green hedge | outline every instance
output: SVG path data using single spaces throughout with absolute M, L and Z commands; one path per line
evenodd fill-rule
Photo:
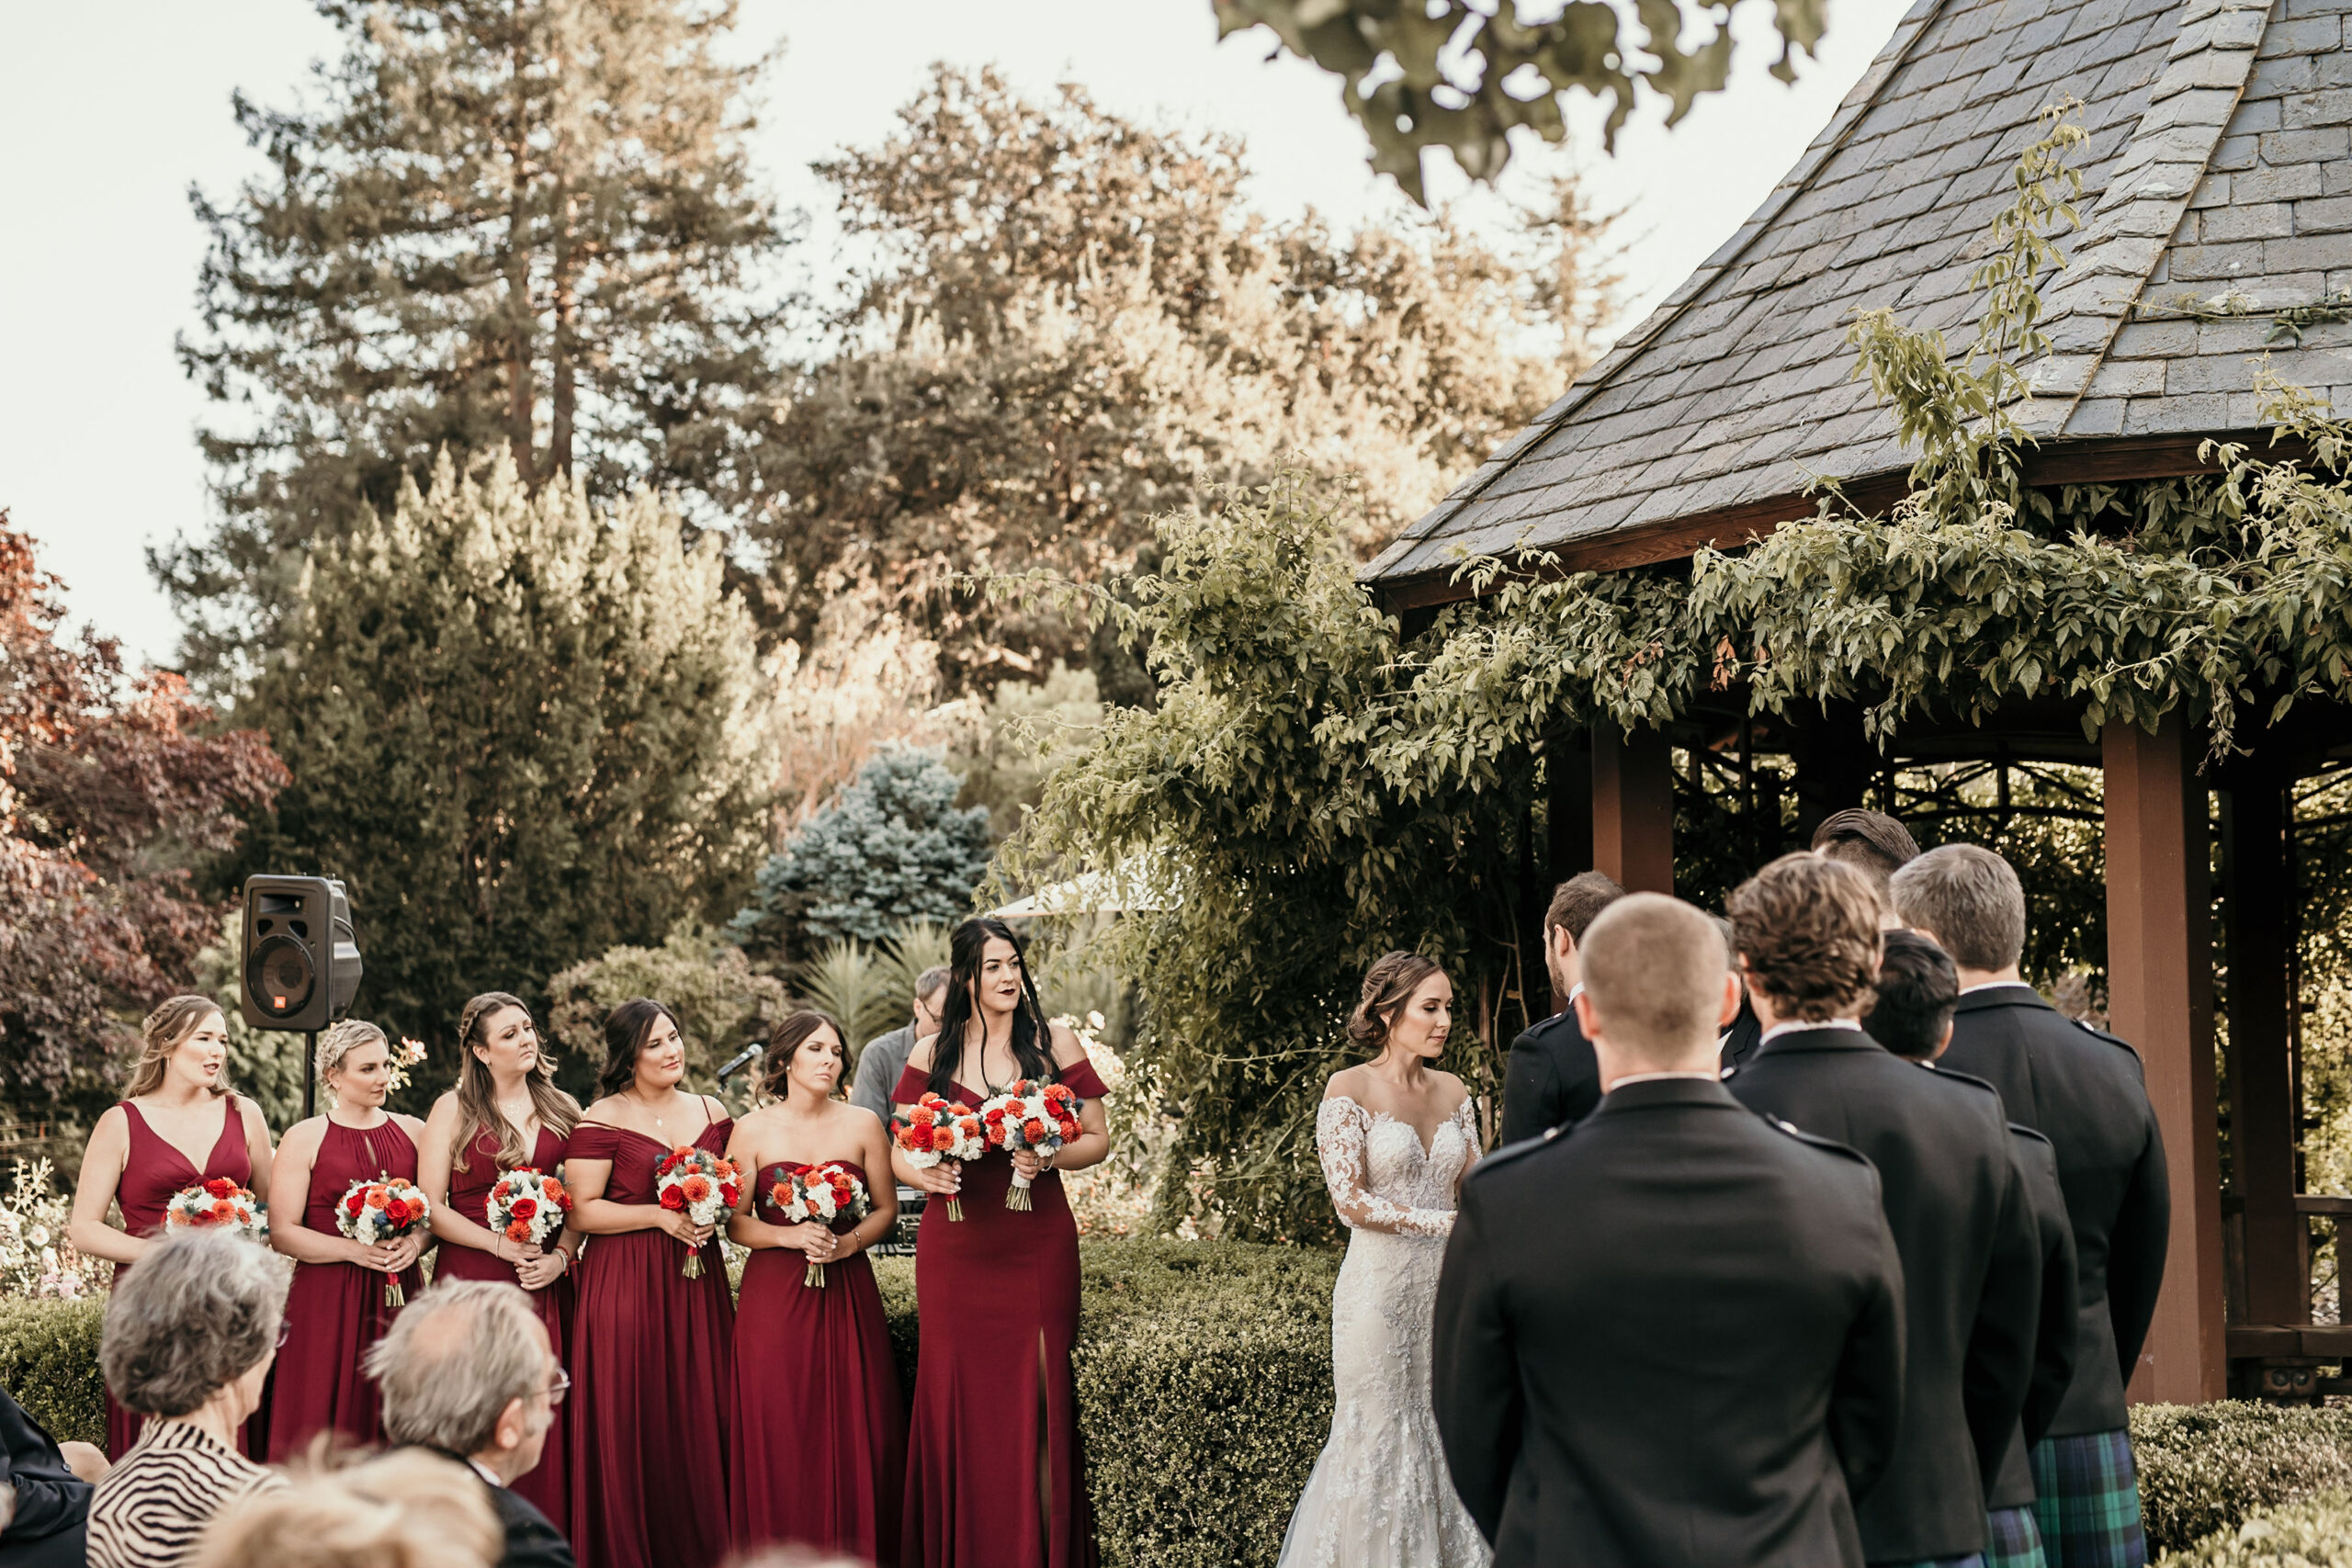
M 103 1297 L 72 1302 L 0 1298 L 0 1383 L 58 1439 L 105 1444 L 105 1393 L 97 1361 L 102 1323 Z
M 2158 1568 L 2352 1568 L 2352 1493 L 2337 1488 L 2300 1502 L 2285 1504 L 2254 1513 L 2235 1528 L 2219 1531 L 2192 1549 L 2163 1558 Z
M 2133 1408 L 2131 1423 L 2151 1557 L 2166 1551 L 2186 1551 L 2218 1531 L 2233 1530 L 2258 1510 L 2307 1498 L 2326 1489 L 2352 1486 L 2352 1409 L 2274 1406 L 2250 1402 L 2222 1402 L 2199 1406 L 2146 1405 Z

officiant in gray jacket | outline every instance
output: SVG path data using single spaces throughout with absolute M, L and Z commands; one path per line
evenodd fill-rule
M 918 1041 L 936 1032 L 949 972 L 945 966 L 934 966 L 922 972 L 918 978 L 910 1024 L 869 1040 L 859 1053 L 850 1100 L 852 1104 L 873 1111 L 887 1126 L 892 1114 L 891 1094 Z

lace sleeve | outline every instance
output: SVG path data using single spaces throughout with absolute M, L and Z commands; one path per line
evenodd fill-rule
M 1351 1228 L 1402 1235 L 1441 1237 L 1450 1235 L 1454 1217 L 1453 1211 L 1408 1207 L 1374 1193 L 1366 1183 L 1368 1114 L 1351 1100 L 1336 1096 L 1323 1100 L 1317 1117 L 1317 1144 L 1327 1186 L 1340 1218 Z
M 1482 1140 L 1476 1095 L 1465 1098 L 1456 1113 L 1464 1144 L 1468 1153 L 1454 1180 L 1454 1190 L 1458 1201 L 1463 1184 L 1471 1169 L 1486 1152 Z

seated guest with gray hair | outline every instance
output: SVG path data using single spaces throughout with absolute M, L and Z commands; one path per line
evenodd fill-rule
M 88 1508 L 89 1568 L 181 1568 L 194 1562 L 201 1536 L 216 1513 L 257 1490 L 281 1486 L 283 1479 L 236 1451 L 238 1429 L 256 1407 L 280 1341 L 288 1275 L 277 1256 L 250 1241 L 218 1232 L 178 1232 L 152 1247 L 116 1284 L 105 1314 L 100 1361 L 107 1388 L 121 1405 L 147 1417 L 140 1438 L 96 1486 Z
M 209 1532 L 198 1568 L 487 1568 L 498 1562 L 503 1537 L 479 1481 L 460 1463 L 418 1450 L 403 1449 L 338 1469 L 298 1472 L 292 1483 L 243 1505 L 224 1517 Z
M 570 1385 L 542 1322 L 519 1286 L 491 1280 L 447 1280 L 414 1299 L 366 1356 L 366 1371 L 379 1383 L 385 1428 L 394 1441 L 436 1451 L 468 1463 L 480 1478 L 505 1534 L 501 1568 L 573 1568 L 575 1557 L 561 1533 L 534 1505 L 509 1488 L 539 1462 L 554 1412 Z

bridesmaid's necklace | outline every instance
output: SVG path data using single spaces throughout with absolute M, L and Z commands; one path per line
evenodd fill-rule
M 650 1116 L 653 1123 L 657 1128 L 664 1126 L 664 1117 L 652 1114 L 651 1106 L 632 1089 L 627 1091 L 628 1097 L 640 1106 L 641 1110 Z

